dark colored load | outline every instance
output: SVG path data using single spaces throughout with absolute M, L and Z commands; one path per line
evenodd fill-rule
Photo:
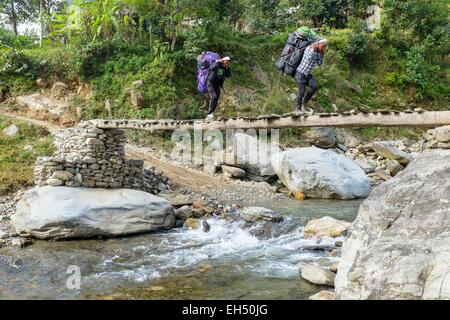
M 290 33 L 286 42 L 285 46 L 283 50 L 280 59 L 276 63 L 277 68 L 282 72 L 293 77 L 295 76 L 296 71 L 302 60 L 305 49 L 311 44 L 318 38 L 316 33 L 306 27 L 301 27 L 296 32 Z

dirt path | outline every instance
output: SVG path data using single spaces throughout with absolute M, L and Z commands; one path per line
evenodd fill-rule
M 11 113 L 2 111 L 0 111 L 0 115 L 6 116 L 12 118 L 29 123 L 33 124 L 37 126 L 46 128 L 51 134 L 55 134 L 57 130 L 64 128 L 62 127 L 57 125 L 49 122 L 35 119 L 16 114 Z
M 262 201 L 272 199 L 286 199 L 285 195 L 274 192 L 272 187 L 266 183 L 260 183 L 249 181 L 244 181 L 229 179 L 221 175 L 210 175 L 198 170 L 193 169 L 166 161 L 161 160 L 154 156 L 154 154 L 146 148 L 141 148 L 133 145 L 127 144 L 126 151 L 126 156 L 130 158 L 144 160 L 145 165 L 155 167 L 168 176 L 175 185 L 188 189 L 196 193 L 202 193 L 213 199 L 219 199 L 225 203 L 234 204 L 245 202 Z M 64 127 L 45 121 L 38 120 L 21 115 L 0 111 L 0 114 L 39 126 L 44 127 L 53 134 Z

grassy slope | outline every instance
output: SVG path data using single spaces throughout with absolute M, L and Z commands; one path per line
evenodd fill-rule
M 114 100 L 113 118 L 136 117 L 146 117 L 197 118 L 204 116 L 205 100 L 196 90 L 196 66 L 195 59 L 179 62 L 172 68 L 155 64 L 150 60 L 148 50 L 128 52 L 113 51 L 111 57 L 97 66 L 97 74 L 86 78 L 73 72 L 74 54 L 69 47 L 60 48 L 53 44 L 48 44 L 43 49 L 31 48 L 25 50 L 26 54 L 37 61 L 47 61 L 54 67 L 47 79 L 50 83 L 56 79 L 72 80 L 80 78 L 92 89 L 92 98 L 88 101 L 81 99 L 75 101 L 75 105 L 84 107 L 84 118 L 109 117 L 104 107 L 105 99 Z M 240 34 L 220 34 L 214 36 L 209 49 L 232 56 L 232 77 L 228 79 L 216 114 L 229 116 L 240 115 L 251 116 L 274 113 L 280 114 L 292 111 L 295 106 L 296 85 L 293 78 L 283 75 L 276 69 L 274 64 L 284 44 L 287 34 L 267 36 L 251 36 Z M 324 65 L 313 72 L 318 81 L 320 89 L 313 99 L 311 104 L 319 110 L 331 111 L 334 103 L 340 111 L 352 109 L 364 105 L 374 109 L 383 108 L 401 109 L 419 107 L 431 110 L 448 109 L 448 97 L 442 96 L 431 99 L 415 99 L 413 90 L 403 90 L 386 84 L 385 77 L 388 71 L 388 61 L 382 49 L 373 45 L 367 58 L 360 67 L 350 67 L 337 48 L 342 45 L 343 31 L 334 31 L 326 36 L 330 39 L 330 47 Z M 136 79 L 143 79 L 146 85 L 141 89 L 147 101 L 147 106 L 140 110 L 132 109 L 124 90 Z M 414 131 L 406 130 L 382 130 L 359 130 L 362 137 L 383 137 L 384 134 L 405 136 L 414 135 Z M 170 134 L 153 135 L 151 140 L 146 134 L 131 133 L 129 137 L 135 141 L 162 144 L 167 144 Z M 300 137 L 301 130 L 282 130 L 282 140 L 288 145 L 295 145 Z M 22 77 L 10 80 L 17 86 L 16 92 L 32 90 L 32 79 Z M 356 92 L 350 88 L 351 84 L 359 86 L 361 90 Z
M 19 189 L 33 185 L 33 167 L 36 157 L 50 155 L 53 153 L 53 139 L 46 130 L 29 124 L 6 117 L 0 115 L 0 195 L 11 193 Z M 3 134 L 3 129 L 12 124 L 16 124 L 20 128 L 20 132 L 15 137 L 9 137 Z M 24 146 L 31 145 L 35 148 L 30 152 L 24 150 Z

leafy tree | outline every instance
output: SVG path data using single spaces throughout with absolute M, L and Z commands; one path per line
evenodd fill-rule
M 18 36 L 18 25 L 20 22 L 32 19 L 35 15 L 37 11 L 36 10 L 36 1 L 24 0 L 0 0 L 0 14 L 4 14 L 7 18 L 11 25 L 13 31 L 16 36 Z

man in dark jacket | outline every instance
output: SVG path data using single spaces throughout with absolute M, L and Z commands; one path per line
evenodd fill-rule
M 221 88 L 222 88 L 224 84 L 225 78 L 230 77 L 231 73 L 230 62 L 230 57 L 225 57 L 212 63 L 209 69 L 207 80 L 207 87 L 210 98 L 208 113 L 206 118 L 209 120 L 214 118 L 213 114 L 216 109 L 219 100 Z

